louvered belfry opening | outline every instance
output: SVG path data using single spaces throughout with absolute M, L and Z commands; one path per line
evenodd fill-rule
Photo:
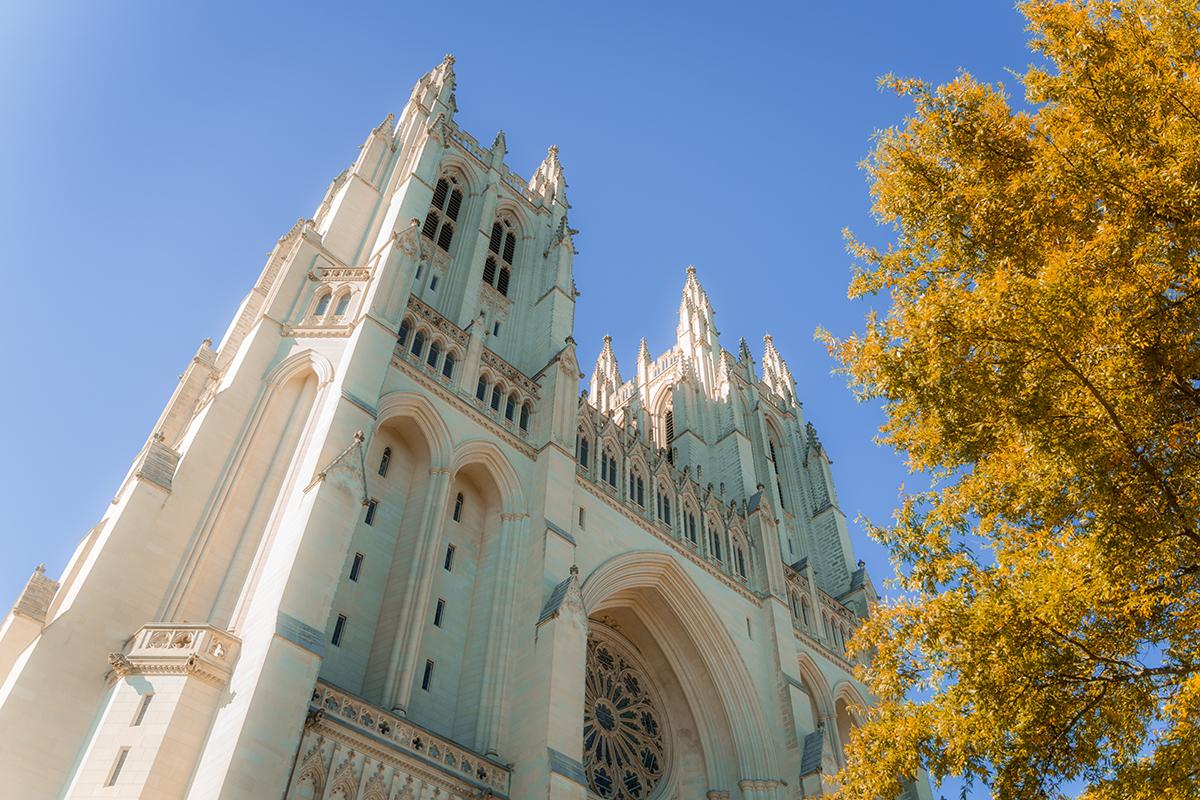
M 483 280 L 498 290 L 502 295 L 507 296 L 511 277 L 511 271 L 515 256 L 516 236 L 511 223 L 507 220 L 497 220 L 493 225 L 489 242 L 489 254 L 485 262 Z
M 433 198 L 422 229 L 422 236 L 435 242 L 441 250 L 448 252 L 452 241 L 456 223 L 462 206 L 463 195 L 456 178 L 451 175 L 439 179 L 435 187 Z

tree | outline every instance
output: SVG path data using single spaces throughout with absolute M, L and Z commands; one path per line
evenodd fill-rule
M 906 494 L 890 525 L 869 527 L 893 556 L 902 597 L 881 607 L 855 638 L 854 647 L 874 658 L 861 674 L 879 701 L 850 743 L 840 794 L 856 800 L 894 796 L 919 767 L 984 783 L 997 798 L 1053 797 L 1066 780 L 1083 781 L 1091 798 L 1200 797 L 1200 13 L 1194 0 L 1126 0 L 1103 2 L 1033 0 L 1022 5 L 1039 63 L 1020 77 L 1029 111 L 1014 110 L 1002 87 L 983 84 L 966 74 L 937 89 L 917 80 L 883 79 L 915 105 L 904 125 L 881 132 L 867 164 L 877 218 L 895 232 L 884 250 L 851 239 L 856 265 L 849 296 L 879 295 L 890 302 L 885 316 L 869 315 L 862 331 L 842 340 L 821 332 L 858 398 L 881 400 L 887 417 L 879 439 L 907 454 L 910 470 L 927 475 L 930 489 Z

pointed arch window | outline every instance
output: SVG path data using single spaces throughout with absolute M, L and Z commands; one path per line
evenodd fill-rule
M 511 423 L 514 419 L 515 411 L 517 403 L 517 397 L 515 393 L 513 393 L 508 396 L 505 407 L 505 419 Z
M 382 453 L 378 469 L 378 475 L 382 477 L 386 477 L 390 464 L 392 453 L 390 447 L 386 447 Z
M 318 300 L 314 313 L 314 315 L 319 317 L 324 315 L 327 313 L 332 297 L 332 292 L 323 292 Z
M 450 379 L 453 377 L 453 373 L 456 360 L 453 352 L 448 351 L 445 356 L 442 367 L 442 374 L 445 378 Z
M 476 398 L 481 404 L 485 401 L 488 385 L 487 380 L 485 376 L 480 376 L 477 384 L 476 393 Z
M 531 410 L 530 404 L 527 402 L 521 405 L 519 420 L 519 429 L 523 432 L 527 432 Z
M 398 341 L 401 346 L 407 345 L 406 344 L 411 331 L 411 323 L 407 320 L 403 320 L 398 331 Z
M 455 176 L 443 176 L 436 184 L 431 204 L 422 229 L 422 235 L 434 242 L 444 251 L 449 251 L 464 195 Z
M 431 369 L 436 369 L 437 363 L 440 356 L 440 345 L 436 342 L 430 343 L 430 345 L 426 359 L 426 363 Z
M 709 544 L 710 554 L 718 561 L 723 561 L 723 556 L 720 529 L 709 521 L 706 526 L 709 536 Z
M 747 576 L 746 560 L 744 547 L 740 541 L 733 542 L 733 564 L 736 574 L 744 580 Z
M 601 476 L 602 480 L 610 484 L 611 487 L 616 488 L 617 484 L 617 462 L 607 447 L 602 450 L 601 469 Z
M 780 461 L 773 431 L 768 431 L 768 437 L 769 459 L 772 472 L 774 476 L 781 510 L 786 510 L 786 503 L 783 482 L 784 469 Z
M 490 405 L 493 412 L 499 412 L 503 390 L 501 386 L 495 385 L 492 390 Z
M 347 291 L 339 297 L 334 314 L 339 317 L 345 315 L 348 310 L 349 303 L 352 295 Z
M 685 535 L 692 545 L 696 545 L 698 541 L 696 519 L 694 513 L 689 510 L 685 516 Z
M 577 459 L 581 466 L 585 468 L 589 468 L 589 453 L 590 445 L 588 437 L 581 432 L 577 432 Z
M 635 468 L 630 470 L 629 477 L 629 498 L 639 506 L 644 507 L 644 480 L 639 470 Z
M 657 494 L 657 508 L 658 518 L 666 524 L 671 525 L 671 503 L 669 495 L 664 492 L 660 491 Z
M 424 346 L 425 338 L 424 332 L 418 331 L 413 338 L 410 350 L 413 355 L 419 357 Z
M 507 296 L 515 257 L 516 233 L 512 221 L 505 218 L 496 220 L 493 225 L 489 242 L 489 253 L 485 261 L 483 277 L 484 282 L 496 288 L 502 295 Z

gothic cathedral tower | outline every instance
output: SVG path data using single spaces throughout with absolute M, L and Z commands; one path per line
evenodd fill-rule
M 825 452 L 795 397 L 795 380 L 768 335 L 757 367 L 744 340 L 735 354 L 721 347 L 712 306 L 693 268 L 686 270 L 675 345 L 654 359 L 642 341 L 633 377 L 623 381 L 607 336 L 584 395 L 573 333 L 575 256 L 563 168 L 554 146 L 528 181 L 506 167 L 503 131 L 486 148 L 455 124 L 454 61 L 449 57 L 418 81 L 403 112 L 371 131 L 352 166 L 335 178 L 313 218 L 300 221 L 278 242 L 217 348 L 202 344 L 100 521 L 86 534 L 58 581 L 37 570 L 0 629 L 0 767 L 7 796 L 35 798 L 335 798 L 373 800 L 452 798 L 800 798 L 827 792 L 865 694 L 844 651 L 846 639 L 875 602 L 871 583 L 854 557 Z M 928 798 L 924 781 L 909 794 Z

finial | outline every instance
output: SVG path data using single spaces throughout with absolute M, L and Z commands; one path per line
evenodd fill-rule
M 553 144 L 548 147 L 548 157 L 557 160 L 559 156 L 559 149 L 557 145 Z
M 865 567 L 865 562 L 861 559 L 860 558 L 857 562 L 857 566 L 860 570 L 861 569 Z
M 603 342 L 606 346 L 610 346 L 612 341 L 611 335 L 605 334 L 603 338 Z
M 694 265 L 688 265 L 686 269 L 687 276 L 691 278 L 695 278 L 696 274 L 696 269 Z
M 446 53 L 443 58 L 442 64 L 446 66 L 452 66 L 456 61 L 455 57 L 452 54 Z
M 504 149 L 506 145 L 506 138 L 504 129 L 500 129 L 495 136 L 492 147 L 493 151 L 498 148 Z
M 579 570 L 578 565 L 572 564 L 569 571 L 571 576 L 576 576 L 579 574 Z
M 40 575 L 45 573 L 46 569 L 46 565 L 43 563 L 35 566 L 35 572 Z

